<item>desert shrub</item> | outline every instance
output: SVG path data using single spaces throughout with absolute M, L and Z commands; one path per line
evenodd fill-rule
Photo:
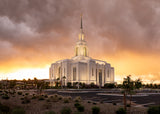
M 9 113 L 10 109 L 11 108 L 5 105 L 0 104 L 0 112 L 2 112 L 2 114 L 5 113 L 3 114 Z
M 20 103 L 25 104 L 30 103 L 30 99 L 28 97 L 24 97 L 24 100 Z
M 80 96 L 78 96 L 73 100 L 76 102 L 80 102 L 82 100 Z
M 60 97 L 55 96 L 57 97 L 54 96 L 51 96 L 50 99 L 52 102 L 58 102 L 59 98 Z
M 29 93 L 25 93 L 25 95 L 29 95 Z
M 18 108 L 14 108 L 12 111 L 12 114 L 25 114 L 25 110 L 23 108 L 17 107 Z
M 80 105 L 78 107 L 77 105 L 77 110 L 80 112 L 84 112 L 84 106 Z
M 46 112 L 44 113 L 46 114 L 57 114 L 53 111 L 48 111 Z
M 88 103 L 91 103 L 91 101 L 88 101 Z
M 2 95 L 2 99 L 9 99 L 10 98 L 7 94 L 3 94 L 5 95 Z
M 72 111 L 71 110 L 69 107 L 63 107 L 61 111 L 60 110 L 61 114 L 71 114 Z
M 50 99 L 49 98 L 45 101 L 50 102 Z
M 32 99 L 36 99 L 38 97 L 36 96 L 32 96 Z
M 43 96 L 39 96 L 38 100 L 44 100 L 44 97 Z
M 23 96 L 21 99 L 20 97 L 20 100 L 24 100 Z
M 60 100 L 64 99 L 63 98 L 61 95 L 57 98 Z
M 119 108 L 116 112 L 116 114 L 126 114 L 126 110 L 123 108 Z
M 100 108 L 95 106 L 93 107 L 92 108 L 92 114 L 99 114 L 100 110 Z
M 18 95 L 22 95 L 22 92 L 17 92 Z
M 67 98 L 70 100 L 72 100 L 72 97 L 70 96 Z
M 64 103 L 69 103 L 69 99 L 67 98 L 65 98 L 64 101 Z
M 48 95 L 44 95 L 45 98 L 48 98 Z
M 73 105 L 77 108 L 77 107 L 81 105 L 79 104 L 78 102 Z
M 48 103 L 46 103 L 42 106 L 46 109 L 50 109 L 52 106 L 52 104 L 47 102 Z
M 160 114 L 160 106 L 151 106 L 153 107 L 149 107 L 147 111 L 148 114 Z
M 128 107 L 130 107 L 130 104 L 125 105 Z

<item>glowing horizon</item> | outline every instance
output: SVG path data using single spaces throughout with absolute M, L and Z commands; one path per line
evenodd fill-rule
M 11 1 L 0 1 L 0 75 L 0 79 L 8 78 L 9 79 L 25 79 L 37 77 L 38 79 L 49 78 L 49 68 L 50 64 L 58 60 L 65 59 L 73 57 L 75 43 L 78 39 L 78 35 L 80 31 L 80 20 L 79 16 L 83 11 L 83 20 L 84 36 L 89 49 L 89 56 L 94 59 L 98 59 L 106 61 L 111 64 L 111 66 L 115 68 L 115 81 L 121 82 L 125 76 L 130 75 L 135 79 L 140 78 L 146 83 L 160 83 L 160 40 L 159 35 L 160 37 L 159 7 L 159 1 L 126 1 L 128 0 L 121 1 L 117 0 L 113 1 L 106 0 L 98 1 L 95 0 L 91 1 L 79 1 L 71 0 L 69 4 L 68 1 L 61 1 L 57 2 L 56 0 L 47 1 L 41 0 L 37 0 L 33 1 L 21 1 L 17 2 Z

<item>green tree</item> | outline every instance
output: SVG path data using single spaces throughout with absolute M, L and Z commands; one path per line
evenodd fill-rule
M 124 77 L 123 84 L 124 93 L 123 91 L 124 97 L 124 108 L 126 111 L 126 95 L 129 94 L 130 94 L 130 107 L 131 105 L 131 101 L 134 88 L 134 81 L 132 81 L 131 76 L 130 74 L 129 77 L 128 75 L 125 79 Z
M 142 87 L 142 81 L 140 79 L 136 79 L 138 80 L 135 80 L 134 84 L 135 82 L 135 88 L 138 89 Z

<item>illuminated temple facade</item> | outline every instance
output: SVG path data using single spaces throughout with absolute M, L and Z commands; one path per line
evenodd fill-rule
M 104 61 L 93 59 L 90 56 L 89 58 L 88 48 L 86 44 L 86 42 L 84 38 L 84 35 L 82 23 L 82 16 L 81 19 L 81 25 L 80 30 L 79 39 L 76 44 L 74 52 L 75 52 L 74 57 L 70 58 L 72 59 L 67 59 L 56 61 L 56 62 L 51 64 L 49 71 L 49 75 L 50 85 L 53 86 L 54 86 L 58 78 L 62 85 L 67 85 L 67 82 L 71 82 L 72 83 L 76 82 L 80 82 L 88 84 L 93 83 L 100 86 L 104 86 L 105 83 L 114 83 L 114 69 L 110 64 L 105 61 Z

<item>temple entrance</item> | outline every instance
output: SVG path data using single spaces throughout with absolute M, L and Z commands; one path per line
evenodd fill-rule
M 99 69 L 99 85 L 102 86 L 102 71 L 103 70 Z

